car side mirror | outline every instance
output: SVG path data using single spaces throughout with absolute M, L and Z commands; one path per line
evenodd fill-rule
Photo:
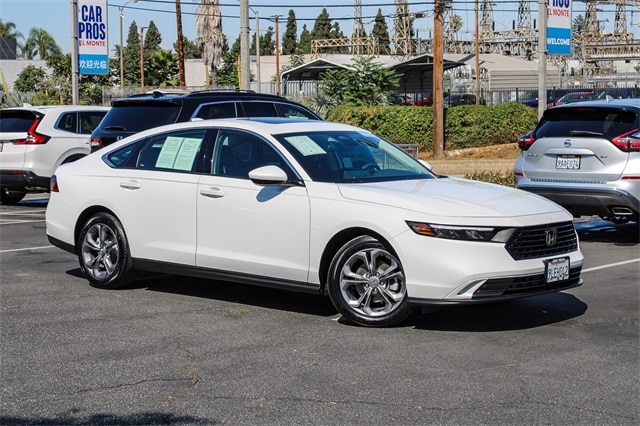
M 267 165 L 251 170 L 248 175 L 252 182 L 256 184 L 261 186 L 276 185 L 280 185 L 288 183 L 288 177 L 285 171 L 279 167 L 272 165 Z
M 419 160 L 420 163 L 424 166 L 430 171 L 433 171 L 432 166 L 430 163 L 424 160 Z

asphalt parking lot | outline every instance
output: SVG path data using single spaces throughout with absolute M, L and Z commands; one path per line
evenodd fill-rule
M 147 276 L 127 290 L 108 291 L 91 288 L 81 276 L 76 257 L 52 247 L 46 239 L 44 217 L 46 199 L 32 197 L 17 206 L 0 206 L 0 424 L 509 424 L 638 424 L 640 420 L 640 259 L 638 228 L 633 224 L 615 226 L 599 220 L 580 220 L 577 225 L 586 262 L 583 271 L 584 286 L 569 291 L 500 304 L 448 308 L 418 314 L 397 328 L 365 329 L 343 323 L 328 298 L 177 276 Z

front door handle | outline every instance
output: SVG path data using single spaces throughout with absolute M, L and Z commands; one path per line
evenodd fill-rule
M 142 186 L 139 182 L 131 180 L 131 181 L 120 182 L 120 187 L 126 189 L 133 190 L 140 189 Z
M 211 187 L 209 188 L 200 190 L 200 194 L 207 197 L 212 198 L 220 198 L 225 196 L 225 192 L 216 187 Z

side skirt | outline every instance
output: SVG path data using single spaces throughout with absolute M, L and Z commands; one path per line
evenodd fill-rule
M 137 270 L 177 275 L 182 275 L 214 280 L 226 281 L 259 286 L 286 290 L 316 294 L 322 294 L 321 289 L 319 285 L 302 282 L 278 279 L 235 272 L 226 271 L 162 262 L 143 259 L 133 259 L 133 268 Z

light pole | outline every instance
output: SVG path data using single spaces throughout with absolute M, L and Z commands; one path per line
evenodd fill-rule
M 149 28 L 147 27 L 141 27 L 140 30 L 140 63 L 141 85 L 141 93 L 145 93 L 144 72 L 144 29 Z
M 280 95 L 281 91 L 280 68 L 279 59 L 280 61 L 280 55 L 279 32 L 279 17 L 282 15 L 275 15 L 273 16 L 275 23 L 275 45 L 276 53 L 275 51 L 276 57 L 276 95 Z
M 254 11 L 256 22 L 255 31 L 256 53 L 256 65 L 257 91 L 261 93 L 261 87 L 260 54 L 260 47 L 259 24 L 259 13 L 250 7 L 250 10 Z
M 139 0 L 128 0 L 124 5 L 119 7 L 120 37 L 120 45 L 119 49 L 120 59 L 120 82 L 121 96 L 124 96 L 124 77 L 123 54 L 123 11 L 127 4 L 131 2 L 131 3 L 135 3 Z

